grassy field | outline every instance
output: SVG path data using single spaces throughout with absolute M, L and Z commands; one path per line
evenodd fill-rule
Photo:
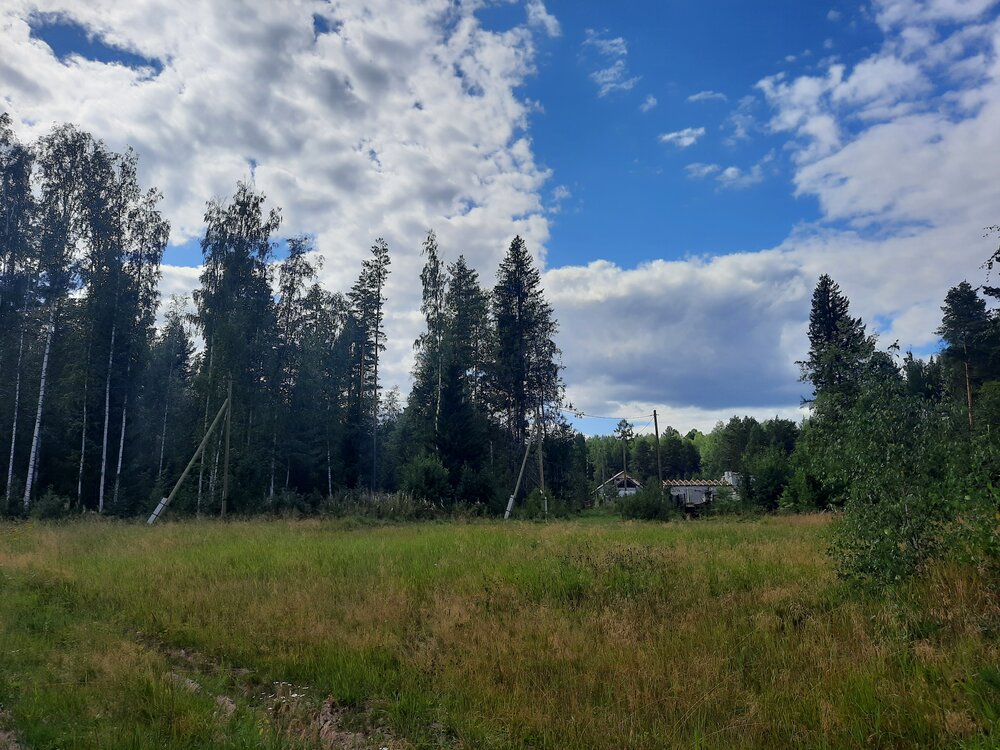
M 458 523 L 368 527 L 332 521 L 129 524 L 106 522 L 0 525 L 0 748 L 516 747 L 567 748 L 1000 747 L 1000 610 L 994 589 L 964 570 L 942 569 L 889 599 L 852 592 L 836 581 L 824 552 L 828 523 L 820 517 L 781 517 L 749 522 L 715 520 L 653 525 L 596 519 L 544 524 Z

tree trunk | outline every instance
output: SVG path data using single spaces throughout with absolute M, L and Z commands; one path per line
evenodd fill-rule
M 17 430 L 17 424 L 19 405 L 21 374 L 21 367 L 23 350 L 24 332 L 24 325 L 22 325 L 20 334 L 18 356 L 16 366 L 15 392 L 14 397 L 12 426 L 6 488 L 6 505 L 9 506 L 12 489 L 13 472 Z
M 207 435 L 210 398 L 211 394 L 214 354 L 214 338 L 209 350 L 209 359 L 208 382 L 206 392 L 206 402 L 203 427 L 203 433 Z M 205 454 L 203 450 L 200 458 L 199 465 L 198 493 L 197 498 L 197 508 L 196 513 L 199 517 L 201 513 L 203 491 L 204 465 Z
M 332 479 L 331 456 L 329 441 L 328 439 L 327 444 L 327 471 L 328 493 L 328 498 L 332 496 Z
M 86 442 L 86 435 L 88 404 L 89 368 L 85 378 L 85 385 L 83 397 L 83 409 L 81 433 L 81 439 L 80 458 L 78 470 L 77 503 L 79 508 L 82 508 L 82 486 L 85 464 Z
M 115 484 L 113 502 L 117 505 L 118 501 L 121 471 L 123 461 L 124 443 L 126 432 L 128 395 L 127 391 L 123 401 L 122 414 L 122 421 L 121 425 L 119 449 L 117 461 Z M 126 387 L 130 376 L 130 365 L 127 369 L 126 380 Z
M 30 508 L 31 497 L 37 466 L 38 451 L 40 439 L 41 425 L 47 381 L 47 371 L 52 341 L 56 324 L 57 303 L 52 303 L 41 370 L 39 392 L 32 442 L 29 455 L 29 462 L 23 504 L 25 511 Z
M 272 451 L 270 471 L 269 499 L 274 497 L 274 483 L 276 463 L 276 425 L 272 431 Z
M 113 322 L 110 341 L 106 379 L 103 433 L 102 442 L 101 465 L 99 495 L 98 512 L 103 514 L 107 461 L 107 454 L 110 408 L 110 390 L 116 329 L 116 322 Z
M 173 363 L 171 362 L 168 372 L 168 378 L 165 390 L 165 401 L 161 431 L 160 447 L 157 478 L 158 480 L 162 478 L 165 449 L 165 443 L 167 428 L 168 414 L 172 381 L 172 367 Z

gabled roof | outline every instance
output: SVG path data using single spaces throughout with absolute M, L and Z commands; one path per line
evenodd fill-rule
M 691 480 L 663 480 L 664 487 L 720 487 L 724 486 L 729 487 L 733 486 L 727 480 L 696 479 Z
M 614 475 L 595 489 L 595 492 L 598 492 L 607 486 L 612 484 L 617 487 L 621 482 L 630 483 L 640 490 L 642 488 L 642 484 L 634 477 L 624 471 L 619 471 Z

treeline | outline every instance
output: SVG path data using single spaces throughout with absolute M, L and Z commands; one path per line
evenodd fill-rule
M 805 421 L 790 462 L 791 474 L 781 502 L 792 509 L 843 508 L 843 520 L 837 527 L 835 549 L 842 574 L 865 580 L 896 580 L 918 572 L 935 559 L 952 558 L 998 570 L 1000 490 L 1000 315 L 987 307 L 985 297 L 1000 298 L 1000 290 L 987 286 L 977 289 L 965 281 L 948 291 L 942 307 L 942 323 L 935 332 L 945 344 L 939 355 L 924 360 L 907 353 L 901 357 L 896 345 L 880 351 L 860 318 L 850 316 L 849 301 L 830 277 L 823 275 L 814 291 L 809 327 L 810 354 L 802 364 L 803 377 L 816 391 L 810 418 Z
M 289 509 L 314 510 L 327 503 L 375 502 L 375 493 L 404 489 L 411 498 L 443 508 L 460 503 L 499 513 L 509 493 L 529 434 L 542 445 L 542 469 L 524 485 L 563 498 L 583 491 L 587 463 L 582 439 L 563 421 L 559 352 L 552 340 L 558 326 L 542 291 L 539 274 L 522 239 L 514 238 L 489 290 L 461 256 L 452 264 L 442 262 L 433 232 L 423 241 L 422 306 L 427 331 L 416 341 L 414 387 L 406 402 L 380 385 L 380 357 L 385 349 L 385 288 L 391 264 L 387 243 L 376 239 L 354 285 L 345 293 L 331 293 L 317 283 L 318 260 L 307 237 L 280 238 L 281 214 L 250 186 L 240 183 L 231 198 L 207 203 L 200 286 L 191 299 L 171 299 L 157 330 L 158 280 L 170 227 L 159 211 L 160 192 L 139 186 L 135 152 L 118 153 L 71 125 L 59 127 L 32 144 L 19 143 L 5 114 L 0 117 L 0 444 L 5 512 L 47 514 L 87 510 L 123 515 L 144 514 L 172 487 L 232 389 L 229 510 L 240 512 Z M 201 459 L 172 506 L 176 512 L 219 513 L 225 464 L 222 430 L 211 435 Z
M 807 359 L 800 363 L 803 381 L 812 386 L 811 413 L 800 425 L 778 418 L 763 421 L 735 416 L 705 435 L 693 430 L 683 437 L 670 427 L 660 435 L 664 479 L 719 478 L 726 470 L 738 473 L 736 501 L 715 502 L 711 512 L 838 511 L 834 549 L 842 575 L 866 581 L 893 581 L 919 572 L 934 560 L 948 558 L 990 568 L 995 576 L 1000 554 L 1000 386 L 1000 312 L 987 306 L 987 298 L 1000 299 L 1000 288 L 985 285 L 978 290 L 965 281 L 948 291 L 942 307 L 942 322 L 935 332 L 944 342 L 940 353 L 925 360 L 891 346 L 881 351 L 860 318 L 851 316 L 849 301 L 829 275 L 821 276 L 813 294 L 808 333 L 810 347 Z M 655 436 L 632 437 L 630 426 L 623 421 L 612 437 L 590 439 L 591 455 L 600 474 L 628 466 L 630 473 L 646 485 L 640 496 L 619 505 L 624 516 L 663 519 L 678 514 L 667 497 L 656 490 Z M 1000 262 L 1000 249 L 987 265 Z

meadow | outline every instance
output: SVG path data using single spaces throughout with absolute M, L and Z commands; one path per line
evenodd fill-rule
M 499 748 L 695 748 L 997 747 L 1000 742 L 1000 611 L 996 584 L 962 568 L 940 567 L 889 594 L 854 590 L 837 580 L 827 553 L 828 515 L 652 524 L 596 518 L 546 523 L 455 522 L 373 526 L 340 520 L 166 522 L 155 527 L 105 520 L 0 524 L 0 749 L 432 747 Z

